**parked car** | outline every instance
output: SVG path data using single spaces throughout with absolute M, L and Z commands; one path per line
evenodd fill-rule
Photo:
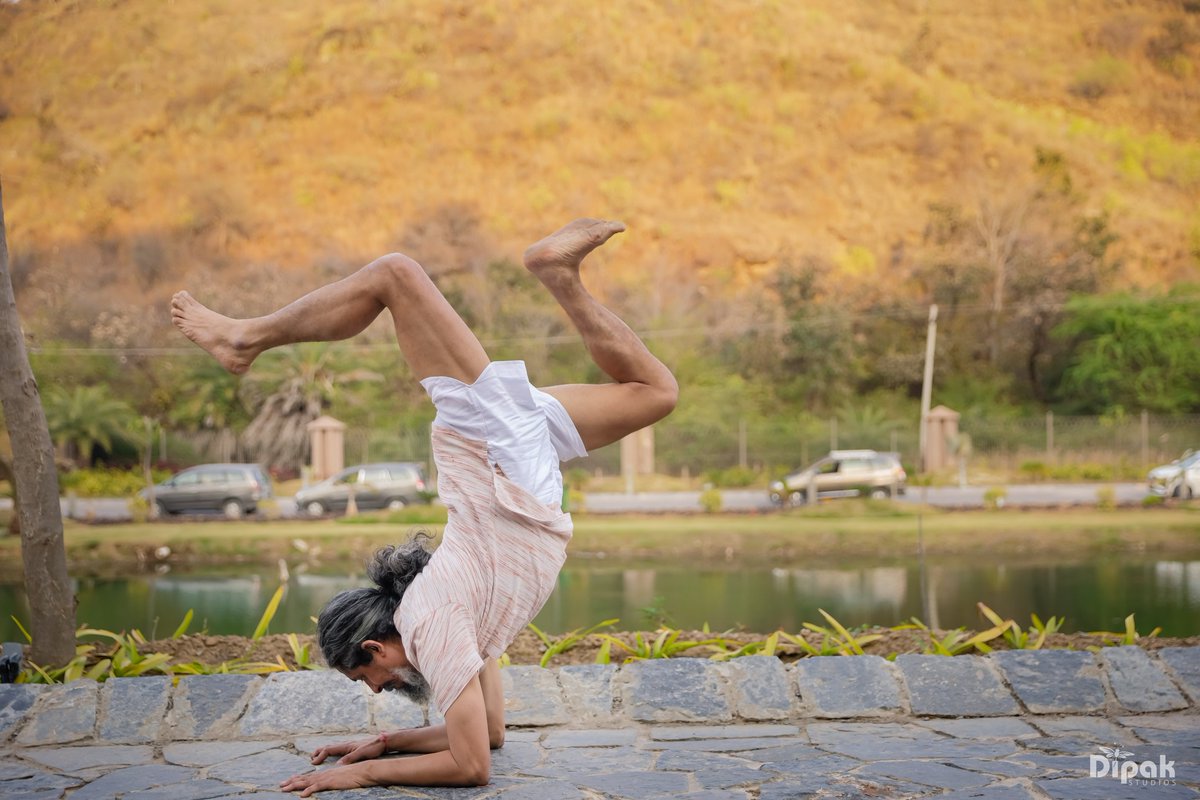
M 271 498 L 273 493 L 270 479 L 263 467 L 256 464 L 225 463 L 199 465 L 182 471 L 154 487 L 153 498 L 155 515 L 159 517 L 185 512 L 222 512 L 227 518 L 236 519 L 256 511 L 259 501 Z M 141 490 L 140 495 L 149 501 L 149 490 Z
M 1200 496 L 1200 451 L 1189 451 L 1180 458 L 1168 464 L 1156 467 L 1148 473 L 1149 490 L 1154 494 L 1165 497 L 1191 498 Z
M 872 450 L 835 450 L 808 467 L 790 474 L 781 480 L 773 482 L 769 488 L 771 502 L 780 505 L 799 505 L 809 500 L 809 485 L 813 486 L 817 498 L 865 496 L 880 499 L 905 494 L 907 476 L 896 453 L 882 453 Z
M 423 465 L 413 462 L 389 462 L 366 464 L 349 467 L 310 487 L 298 491 L 295 496 L 297 507 L 312 516 L 319 516 L 331 512 L 345 512 L 352 490 L 358 509 L 398 509 L 425 499 L 427 483 Z

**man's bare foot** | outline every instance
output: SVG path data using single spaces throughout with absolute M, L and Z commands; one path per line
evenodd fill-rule
M 185 290 L 174 294 L 171 303 L 172 321 L 187 337 L 211 355 L 229 372 L 240 375 L 246 372 L 260 351 L 246 343 L 244 334 L 245 322 L 220 315 L 201 304 Z
M 554 282 L 564 276 L 573 278 L 577 276 L 580 263 L 591 251 L 603 244 L 614 235 L 626 229 L 622 222 L 582 218 L 574 221 L 532 245 L 524 252 L 524 265 L 544 283 Z

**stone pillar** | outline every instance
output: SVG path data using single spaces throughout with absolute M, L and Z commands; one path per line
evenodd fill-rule
M 925 470 L 931 473 L 950 466 L 952 453 L 950 442 L 957 440 L 960 414 L 943 405 L 939 405 L 931 410 L 925 420 L 927 434 L 926 439 Z
M 623 438 L 620 443 L 621 471 L 625 479 L 627 492 L 632 493 L 635 476 L 652 474 L 654 470 L 655 456 L 654 432 L 652 427 L 647 427 L 630 434 Z
M 306 425 L 310 437 L 312 474 L 314 480 L 322 480 L 339 471 L 344 467 L 344 444 L 346 424 L 329 416 L 321 416 Z

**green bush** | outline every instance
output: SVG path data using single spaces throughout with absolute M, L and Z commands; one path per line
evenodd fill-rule
M 1020 465 L 1019 470 L 1024 478 L 1031 481 L 1043 481 L 1050 477 L 1050 471 L 1045 463 L 1041 461 L 1026 461 Z
M 444 524 L 447 520 L 447 510 L 444 505 L 410 505 L 395 511 L 368 512 L 339 518 L 335 522 L 343 524 Z
M 761 477 L 757 471 L 742 466 L 733 466 L 728 468 L 705 471 L 705 481 L 717 487 L 730 488 L 743 488 L 759 482 Z
M 1141 505 L 1144 507 L 1159 507 L 1164 505 L 1166 500 L 1163 496 L 1151 494 L 1142 498 Z
M 60 488 L 65 493 L 72 493 L 80 497 L 133 497 L 146 486 L 143 472 L 139 470 L 122 470 L 110 468 L 93 468 L 70 471 L 60 476 Z M 171 472 L 162 470 L 152 470 L 153 481 L 158 482 L 170 477 Z
M 701 492 L 700 499 L 700 503 L 703 510 L 707 513 L 716 513 L 722 510 L 723 500 L 720 490 L 714 487 L 710 487 Z
M 1117 506 L 1115 488 L 1108 486 L 1104 486 L 1097 489 L 1097 507 L 1102 510 L 1114 510 Z
M 1003 487 L 991 487 L 984 492 L 983 502 L 986 509 L 993 510 L 1004 507 L 1007 494 L 1007 490 Z

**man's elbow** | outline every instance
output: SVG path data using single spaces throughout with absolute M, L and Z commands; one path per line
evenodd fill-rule
M 464 777 L 464 785 L 469 786 L 486 786 L 490 781 L 490 757 L 480 763 L 471 765 L 466 769 Z

